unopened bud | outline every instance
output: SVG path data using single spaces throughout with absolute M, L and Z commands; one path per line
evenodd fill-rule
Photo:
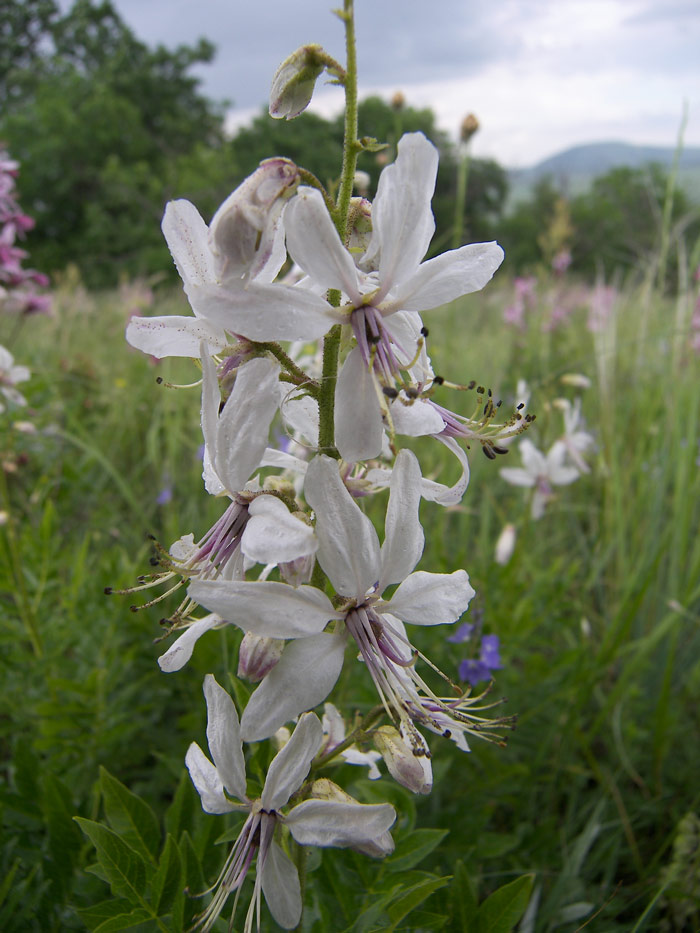
M 363 197 L 356 197 L 351 199 L 348 218 L 350 231 L 348 241 L 348 248 L 353 256 L 360 257 L 367 252 L 372 232 L 371 205 L 370 201 Z
M 270 95 L 269 112 L 272 117 L 278 119 L 285 118 L 290 121 L 304 111 L 310 102 L 314 91 L 316 81 L 328 63 L 328 55 L 319 44 L 310 44 L 299 48 L 280 64 L 274 76 Z
M 369 189 L 371 178 L 368 172 L 359 169 L 355 171 L 354 178 L 354 186 L 362 198 L 367 196 Z
M 315 563 L 315 554 L 309 554 L 287 562 L 282 562 L 278 565 L 281 577 L 287 583 L 295 587 L 300 585 L 310 583 Z
M 579 373 L 566 373 L 560 377 L 560 381 L 565 385 L 571 386 L 577 388 L 586 389 L 591 387 L 591 380 L 583 374 Z
M 516 540 L 516 529 L 513 524 L 509 523 L 504 526 L 501 532 L 496 543 L 495 552 L 495 561 L 501 565 L 506 565 L 509 561 L 513 554 Z
M 460 140 L 465 143 L 469 141 L 474 134 L 478 131 L 480 125 L 478 119 L 473 113 L 469 113 L 462 121 L 460 128 Z
M 399 783 L 415 793 L 428 794 L 432 788 L 432 770 L 429 750 L 425 739 L 414 727 L 408 728 L 402 724 L 400 733 L 394 726 L 383 726 L 377 729 L 374 735 L 374 743 L 381 754 L 391 775 Z
M 405 106 L 405 98 L 404 94 L 400 91 L 396 91 L 392 96 L 390 104 L 393 110 L 398 111 L 402 110 Z
M 285 644 L 285 640 L 257 635 L 251 632 L 246 632 L 241 642 L 239 650 L 238 677 L 246 679 L 253 683 L 259 682 L 276 665 L 280 658 Z
M 221 205 L 212 219 L 209 230 L 209 244 L 215 258 L 217 275 L 223 281 L 244 276 L 254 278 L 271 257 L 280 225 L 282 211 L 288 199 L 295 191 L 300 179 L 298 167 L 286 158 L 272 158 L 264 161 Z M 280 266 L 284 257 L 280 255 Z

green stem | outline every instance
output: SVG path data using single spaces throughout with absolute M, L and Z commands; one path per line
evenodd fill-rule
M 347 63 L 344 86 L 346 103 L 345 112 L 343 161 L 337 203 L 332 215 L 337 230 L 343 242 L 347 241 L 349 208 L 353 188 L 357 159 L 360 149 L 358 138 L 357 70 L 353 0 L 344 0 L 344 8 L 340 16 L 345 26 Z M 337 378 L 341 331 L 340 325 L 334 325 L 324 339 L 322 379 L 318 396 L 319 408 L 319 451 L 337 459 L 339 455 L 335 446 L 334 401 Z M 329 303 L 335 307 L 340 305 L 340 292 L 333 290 L 328 295 Z
M 457 185 L 453 226 L 452 241 L 452 249 L 456 249 L 462 246 L 464 231 L 465 203 L 470 162 L 469 144 L 465 144 L 463 155 L 461 155 L 457 170 Z
M 318 386 L 316 382 L 286 354 L 279 344 L 272 342 L 256 342 L 256 347 L 273 355 L 287 371 L 291 378 L 286 381 L 292 381 L 299 385 L 308 386 L 311 394 L 318 390 Z

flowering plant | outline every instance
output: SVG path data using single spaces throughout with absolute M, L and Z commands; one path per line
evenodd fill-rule
M 479 385 L 475 412 L 468 416 L 450 411 L 432 398 L 445 381 L 432 372 L 422 314 L 486 286 L 504 257 L 497 243 L 470 244 L 424 260 L 435 228 L 431 207 L 439 153 L 421 133 L 408 133 L 398 142 L 396 160 L 382 171 L 374 202 L 351 197 L 358 153 L 376 142 L 358 138 L 353 2 L 346 0 L 343 12 L 349 54 L 345 69 L 318 46 L 305 46 L 283 63 L 273 81 L 271 115 L 290 119 L 303 110 L 323 69 L 344 87 L 346 97 L 345 156 L 335 201 L 309 172 L 286 159 L 269 158 L 225 200 L 208 226 L 191 203 L 179 200 L 167 205 L 162 228 L 192 310 L 192 316 L 133 317 L 127 326 L 127 341 L 150 355 L 194 357 L 201 368 L 204 490 L 229 502 L 216 524 L 198 541 L 189 533 L 159 553 L 160 568 L 129 591 L 173 584 L 148 606 L 178 589 L 187 593 L 167 621 L 178 636 L 158 661 L 164 672 L 180 671 L 190 659 L 199 639 L 215 628 L 241 630 L 238 673 L 258 684 L 239 717 L 229 693 L 206 675 L 210 761 L 196 744 L 187 752 L 187 767 L 207 813 L 241 812 L 247 815 L 196 928 L 211 929 L 230 894 L 237 900 L 254 859 L 258 870 L 244 928 L 260 917 L 261 892 L 277 924 L 289 929 L 301 922 L 305 846 L 341 846 L 379 858 L 392 852 L 393 805 L 359 803 L 324 775 L 340 759 L 368 765 L 375 780 L 382 757 L 392 778 L 416 793 L 429 793 L 433 782 L 430 750 L 424 730 L 450 738 L 468 752 L 467 735 L 502 742 L 499 732 L 512 718 L 488 718 L 484 695 L 457 688 L 445 675 L 447 697 L 425 680 L 425 667 L 437 668 L 410 641 L 405 625 L 451 625 L 460 619 L 475 592 L 464 569 L 440 574 L 417 569 L 425 546 L 419 511 L 422 498 L 445 506 L 460 502 L 469 481 L 469 462 L 461 444 L 479 446 L 493 460 L 531 421 L 519 410 L 497 424 L 498 403 Z M 341 712 L 326 702 L 324 727 L 312 711 L 328 698 L 341 675 L 351 685 L 358 675 L 357 655 L 377 690 L 378 701 L 347 734 Z M 458 457 L 462 478 L 452 487 L 424 477 L 416 454 L 399 447 L 399 436 L 432 436 Z M 285 743 L 268 767 L 261 792 L 248 796 L 243 745 L 267 740 Z M 383 543 L 358 500 L 381 494 L 389 486 Z M 275 446 L 270 435 L 274 420 L 283 424 L 289 442 Z M 295 275 L 280 277 L 287 258 L 295 263 Z M 501 666 L 492 649 L 488 672 Z

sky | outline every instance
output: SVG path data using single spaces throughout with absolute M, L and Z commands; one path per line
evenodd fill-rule
M 493 157 L 507 167 L 524 167 L 579 143 L 617 140 L 640 144 L 674 146 L 686 107 L 685 145 L 700 145 L 700 3 L 696 0 L 355 0 L 360 95 L 379 94 L 388 99 L 400 89 L 411 106 L 433 108 L 441 127 L 456 137 L 463 116 L 474 111 L 482 126 L 471 144 L 476 157 Z M 214 64 L 199 69 L 203 91 L 213 98 L 231 100 L 230 127 L 249 121 L 265 104 L 275 67 L 298 46 L 315 41 L 341 62 L 345 59 L 342 23 L 329 11 L 339 0 L 113 0 L 121 15 L 144 42 L 172 47 L 206 37 L 219 49 Z M 325 116 L 336 115 L 343 107 L 342 89 L 318 85 L 311 109 Z

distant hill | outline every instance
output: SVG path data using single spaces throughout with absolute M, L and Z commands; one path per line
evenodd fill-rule
M 622 142 L 613 141 L 579 145 L 553 155 L 529 168 L 510 170 L 508 174 L 511 186 L 510 202 L 513 203 L 527 198 L 533 185 L 543 177 L 550 176 L 567 194 L 575 195 L 586 191 L 595 178 L 621 165 L 636 168 L 655 162 L 669 169 L 674 161 L 675 147 L 640 146 Z M 681 153 L 678 178 L 680 184 L 694 200 L 700 202 L 700 147 L 689 147 Z

